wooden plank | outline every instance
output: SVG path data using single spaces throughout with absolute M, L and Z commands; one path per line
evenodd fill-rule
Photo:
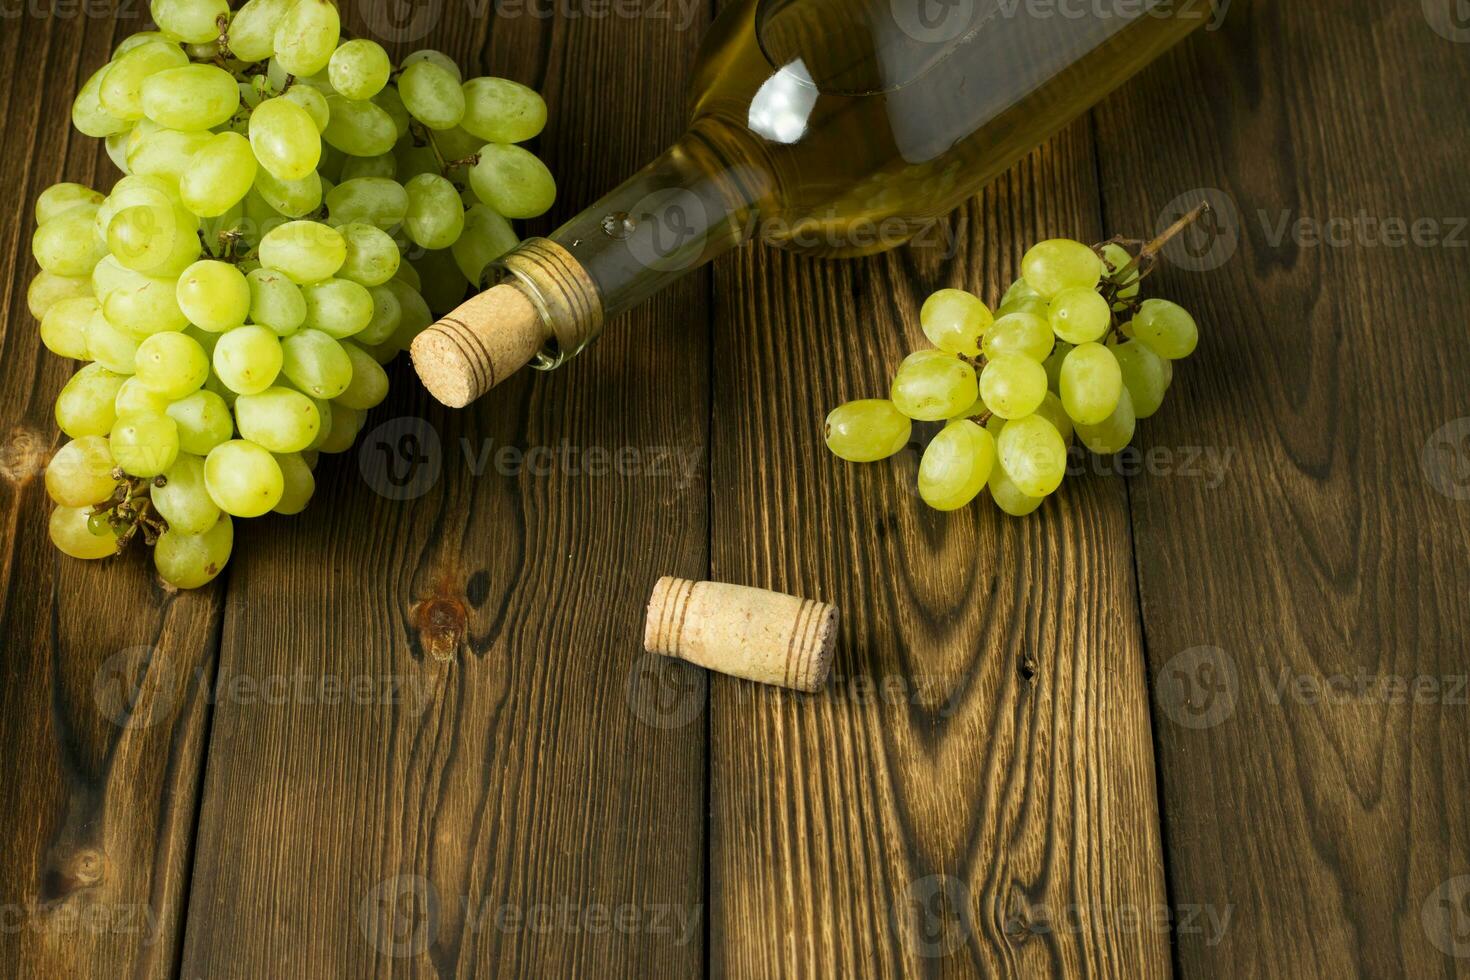
M 1195 239 L 1191 268 L 1165 271 L 1158 286 L 1199 313 L 1203 340 L 1148 429 L 1153 445 L 1206 448 L 1228 464 L 1217 474 L 1180 470 L 1142 475 L 1131 485 L 1138 566 L 1159 735 L 1170 886 L 1174 901 L 1231 914 L 1223 940 L 1203 932 L 1180 932 L 1178 960 L 1188 975 L 1438 977 L 1470 974 L 1465 911 L 1470 885 L 1470 736 L 1464 694 L 1470 512 L 1464 493 L 1470 283 L 1465 274 L 1463 154 L 1442 133 L 1463 132 L 1470 119 L 1470 47 L 1452 42 L 1451 6 L 1364 0 L 1329 4 L 1279 4 L 1235 2 L 1222 31 L 1199 37 L 1108 104 L 1099 117 L 1100 159 L 1109 218 L 1152 221 L 1177 194 L 1215 188 L 1230 203 L 1220 236 Z M 1394 247 L 1382 222 L 1422 220 L 1424 234 Z M 1340 236 L 1336 246 L 1294 234 L 1299 219 Z
M 49 184 L 72 179 L 105 189 L 119 176 L 97 142 L 71 131 L 69 107 L 75 89 L 109 56 L 116 24 L 73 11 L 43 18 L 25 12 L 0 31 L 0 97 L 7 123 L 0 135 L 0 197 L 10 203 L 0 239 L 0 287 L 6 316 L 0 327 L 0 530 L 0 663 L 0 737 L 7 759 L 0 780 L 0 958 L 10 976 L 155 977 L 171 975 L 177 962 L 220 611 L 218 588 L 170 598 L 157 587 L 149 559 L 137 549 L 126 558 L 91 564 L 64 557 L 49 542 L 46 527 L 50 508 L 41 476 L 50 453 L 67 440 L 57 433 L 51 405 L 74 366 L 43 349 L 26 303 L 26 289 L 37 270 L 29 251 L 35 197 Z
M 703 575 L 708 563 L 702 450 L 708 421 L 706 292 L 695 278 L 611 327 L 596 349 L 555 375 L 517 376 L 468 411 L 434 407 L 403 363 L 393 373 L 395 392 L 368 422 L 361 451 L 322 464 L 317 503 L 300 519 L 254 523 L 236 548 L 220 675 L 183 968 L 187 976 L 546 975 L 690 975 L 700 967 L 702 948 L 704 734 L 646 723 L 638 697 L 643 604 L 658 574 Z M 526 81 L 545 91 L 552 119 L 539 147 L 561 183 L 558 219 L 586 206 L 678 135 L 680 96 L 698 31 L 678 33 L 659 17 L 572 18 L 502 17 L 447 4 L 431 34 L 401 38 L 400 52 L 433 44 L 481 70 Z M 413 500 L 388 499 L 387 467 L 407 475 L 420 453 L 439 469 Z M 303 677 L 307 693 L 270 702 L 249 692 L 275 678 Z M 664 450 L 701 465 L 688 481 L 664 475 L 651 456 Z M 326 704 L 317 691 L 360 683 L 365 696 Z M 593 448 L 620 460 L 599 476 Z M 446 640 L 453 659 L 438 661 L 425 648 Z M 542 451 L 572 450 L 547 473 Z M 506 446 L 529 458 L 496 462 Z
M 806 699 L 718 677 L 711 690 L 711 967 L 718 976 L 1062 975 L 1164 976 L 1169 970 L 1167 934 L 1127 918 L 1165 907 L 1151 741 L 1123 484 L 1115 478 L 1081 476 L 1030 520 L 1009 519 L 985 500 L 950 516 L 929 511 L 912 491 L 919 453 L 912 447 L 886 463 L 856 467 L 831 458 L 822 443 L 822 418 L 838 402 L 884 393 L 893 367 L 923 340 L 916 313 L 925 295 L 942 286 L 971 287 L 994 304 L 1030 242 L 1061 233 L 1095 240 L 1100 234 L 1091 145 L 1085 123 L 1069 128 L 946 224 L 957 250 L 919 244 L 871 261 L 819 262 L 756 249 L 718 266 L 714 427 L 712 577 L 834 600 L 844 616 L 833 680 L 826 694 Z

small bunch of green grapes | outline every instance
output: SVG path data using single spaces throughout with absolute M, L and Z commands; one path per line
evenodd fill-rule
M 925 448 L 918 470 L 918 490 L 925 503 L 945 512 L 966 506 L 987 487 L 1000 509 L 1014 516 L 1028 515 L 1062 484 L 1073 435 L 1089 450 L 1104 455 L 1118 452 L 1131 442 L 1137 420 L 1156 413 L 1173 378 L 1172 362 L 1190 355 L 1198 340 L 1193 317 L 1179 305 L 1163 299 L 1139 300 L 1140 284 L 1171 231 L 1135 252 L 1119 239 L 1094 248 L 1073 240 L 1046 240 L 1032 247 L 1022 259 L 1022 278 L 1011 284 L 994 315 L 974 294 L 946 288 L 928 297 L 921 310 L 921 328 L 935 347 L 910 354 L 897 369 L 888 399 L 855 400 L 838 407 L 826 417 L 825 442 L 836 456 L 854 462 L 871 462 L 893 455 L 909 444 L 913 420 L 945 423 Z
M 511 220 L 538 216 L 553 204 L 556 183 L 543 163 L 519 144 L 539 134 L 547 117 L 539 94 L 511 80 L 488 77 L 463 80 L 455 62 L 436 50 L 416 51 L 395 68 L 381 45 L 341 38 L 338 8 L 328 0 L 249 0 L 233 12 L 225 0 L 152 0 L 157 30 L 131 35 L 84 85 L 73 105 L 72 122 L 85 135 L 101 138 L 123 176 L 107 195 L 72 182 L 52 186 L 38 199 L 32 251 L 41 269 L 28 293 L 44 345 L 59 356 L 85 362 L 56 398 L 55 419 L 68 438 L 47 469 L 51 539 L 65 554 L 90 560 L 112 555 L 138 536 L 151 546 L 160 576 L 174 587 L 198 588 L 219 573 L 233 549 L 233 519 L 302 511 L 314 492 L 317 455 L 350 449 L 369 411 L 388 394 L 385 365 L 440 313 L 460 302 L 491 261 L 519 243 Z

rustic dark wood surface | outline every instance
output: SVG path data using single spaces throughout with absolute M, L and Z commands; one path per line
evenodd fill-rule
M 63 178 L 107 186 L 115 174 L 95 143 L 67 130 L 70 95 L 121 36 L 142 28 L 140 4 L 104 11 L 5 6 L 0 41 L 3 332 L 0 337 L 0 731 L 0 975 L 23 977 L 691 976 L 1470 976 L 1470 711 L 1465 690 L 1470 574 L 1469 198 L 1462 135 L 1470 121 L 1470 30 L 1449 2 L 1236 3 L 1220 30 L 1197 34 L 945 221 L 941 237 L 872 260 L 820 263 L 757 247 L 717 263 L 611 327 L 595 350 L 557 373 L 516 378 L 460 414 L 435 407 L 401 365 L 358 450 L 323 464 L 317 501 L 304 517 L 250 522 L 225 577 L 200 593 L 165 595 L 141 555 L 99 567 L 58 557 L 46 539 L 40 466 L 58 442 L 50 407 L 69 367 L 42 349 L 25 305 L 31 208 L 39 191 Z M 890 368 L 918 338 L 917 307 L 932 288 L 964 285 L 994 302 L 1031 240 L 1152 231 L 1179 203 L 1204 195 L 1217 204 L 1219 235 L 1189 239 L 1156 285 L 1200 314 L 1203 340 L 1137 444 L 1157 451 L 1139 471 L 1089 470 L 1023 522 L 981 505 L 948 517 L 926 510 L 910 491 L 917 453 L 871 468 L 833 462 L 820 444 L 820 417 L 836 402 L 881 391 Z M 561 179 L 556 221 L 589 202 L 673 138 L 706 9 L 638 17 L 486 16 L 473 5 L 428 4 L 395 13 L 399 53 L 432 43 L 469 65 L 537 85 L 553 108 L 538 148 Z M 832 599 L 845 617 L 832 685 L 818 697 L 780 693 L 643 655 L 641 605 L 660 573 L 743 582 Z M 636 459 L 607 475 L 495 465 L 496 449 L 566 446 Z M 398 500 L 379 474 L 427 451 L 439 477 Z

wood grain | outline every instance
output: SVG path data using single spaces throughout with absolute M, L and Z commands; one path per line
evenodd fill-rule
M 1203 34 L 1106 105 L 1097 120 L 1109 221 L 1152 220 L 1178 195 L 1200 188 L 1219 190 L 1235 208 L 1224 235 L 1191 243 L 1207 271 L 1169 270 L 1156 285 L 1201 314 L 1201 348 L 1178 372 L 1166 406 L 1147 426 L 1147 442 L 1164 447 L 1202 447 L 1229 461 L 1219 481 L 1179 470 L 1144 474 L 1131 484 L 1137 555 L 1157 709 L 1171 889 L 1174 900 L 1232 915 L 1223 939 L 1181 930 L 1177 954 L 1185 975 L 1437 977 L 1470 974 L 1465 897 L 1470 874 L 1470 809 L 1464 790 L 1470 747 L 1464 691 L 1470 508 L 1464 497 L 1465 443 L 1435 432 L 1470 415 L 1464 326 L 1470 318 L 1462 154 L 1435 134 L 1463 130 L 1470 117 L 1470 50 L 1435 33 L 1426 16 L 1452 7 L 1356 0 L 1330 4 L 1235 3 L 1221 32 Z M 1378 244 L 1346 225 L 1361 214 L 1378 221 L 1432 219 L 1438 244 Z M 1328 230 L 1336 218 L 1337 246 L 1293 235 L 1281 216 Z
M 209 977 L 690 975 L 700 968 L 702 945 L 704 731 L 663 724 L 658 694 L 685 674 L 645 664 L 638 649 L 643 602 L 660 573 L 702 577 L 707 564 L 702 446 L 706 440 L 708 339 L 704 289 L 697 279 L 657 299 L 575 364 L 554 375 L 521 374 L 461 413 L 435 407 L 400 363 L 389 402 L 371 415 L 360 450 L 322 464 L 317 504 L 301 520 L 261 521 L 241 543 L 230 586 L 243 600 L 226 618 L 183 974 Z M 559 221 L 652 157 L 678 134 L 678 102 L 697 32 L 670 32 L 662 19 L 485 17 L 448 5 L 428 38 L 404 38 L 399 53 L 431 43 L 480 71 L 520 79 L 545 92 L 552 119 L 539 147 L 560 181 Z M 308 693 L 270 701 L 250 692 L 275 678 L 302 678 Z M 389 475 L 411 476 L 422 455 L 423 494 L 401 501 Z M 367 696 L 325 703 L 315 694 L 322 684 L 360 685 Z M 695 464 L 692 473 L 665 470 L 673 458 Z
M 922 298 L 942 285 L 971 288 L 995 304 L 1028 243 L 1057 234 L 1096 239 L 1101 233 L 1087 126 L 1077 124 L 948 221 L 940 236 L 869 262 L 819 262 L 753 250 L 718 266 L 714 388 L 712 577 L 833 601 L 843 610 L 842 634 L 828 692 L 808 699 L 717 677 L 711 691 L 711 968 L 720 976 L 1098 975 L 1132 977 L 1168 974 L 1168 936 L 1127 922 L 1128 912 L 1165 906 L 1152 751 L 1124 488 L 1117 478 L 1081 477 L 1032 520 L 1014 521 L 985 501 L 949 516 L 928 510 L 913 491 L 918 448 L 871 467 L 837 462 L 822 446 L 822 418 L 841 401 L 882 395 L 902 355 L 924 344 L 917 317 Z
M 0 334 L 0 590 L 5 597 L 0 619 L 0 734 L 7 760 L 0 778 L 0 956 L 8 976 L 157 977 L 173 975 L 179 951 L 221 597 L 218 586 L 173 598 L 158 590 L 149 560 L 140 553 L 99 563 L 80 562 L 58 554 L 47 537 L 48 503 L 41 476 L 50 453 L 66 440 L 56 432 L 51 403 L 74 366 L 43 349 L 26 303 L 26 288 L 37 270 L 29 250 L 35 196 L 48 185 L 66 179 L 108 186 L 117 175 L 97 142 L 68 131 L 71 95 L 110 52 L 115 26 L 110 19 L 85 18 L 76 10 L 42 17 L 29 7 L 0 31 L 0 104 L 6 107 L 6 124 L 0 137 L 0 197 L 9 203 L 0 240 L 0 279 L 5 315 Z

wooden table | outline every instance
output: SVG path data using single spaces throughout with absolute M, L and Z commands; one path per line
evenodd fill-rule
M 11 976 L 1012 976 L 1437 977 L 1470 975 L 1470 719 L 1465 683 L 1470 617 L 1470 278 L 1465 133 L 1470 121 L 1470 43 L 1448 0 L 1235 1 L 1222 30 L 1198 34 L 946 221 L 946 248 L 914 247 L 868 261 L 817 262 L 755 247 L 693 276 L 609 329 L 595 350 L 556 374 L 517 377 L 463 413 L 434 406 L 401 363 L 358 451 L 324 462 L 317 499 L 304 518 L 251 521 L 225 578 L 194 594 L 162 592 L 141 554 L 101 566 L 60 558 L 47 542 L 38 459 L 59 443 L 50 407 L 69 366 L 42 350 L 25 307 L 31 204 L 50 182 L 114 180 L 97 144 L 67 129 L 70 96 L 122 35 L 142 28 L 140 3 L 106 16 L 9 14 L 0 33 L 4 224 L 0 659 L 0 959 Z M 1091 467 L 1030 520 L 1012 521 L 984 503 L 946 517 L 910 493 L 917 454 L 867 468 L 834 462 L 821 445 L 821 418 L 837 402 L 882 391 L 891 368 L 918 341 L 917 306 L 934 287 L 967 286 L 994 302 L 1030 241 L 1152 231 L 1177 199 L 1221 203 L 1220 235 L 1155 284 L 1199 313 L 1204 339 L 1139 437 L 1142 465 Z M 554 111 L 539 148 L 560 177 L 562 219 L 657 152 L 680 130 L 682 93 L 708 10 L 670 3 L 634 19 L 575 2 L 550 19 L 525 6 L 420 5 L 397 51 L 435 44 L 469 65 L 536 84 Z M 821 697 L 783 694 L 642 655 L 640 625 L 647 592 L 664 573 L 740 582 L 831 599 L 844 615 L 833 684 Z M 381 476 L 422 456 L 438 474 L 398 488 Z

